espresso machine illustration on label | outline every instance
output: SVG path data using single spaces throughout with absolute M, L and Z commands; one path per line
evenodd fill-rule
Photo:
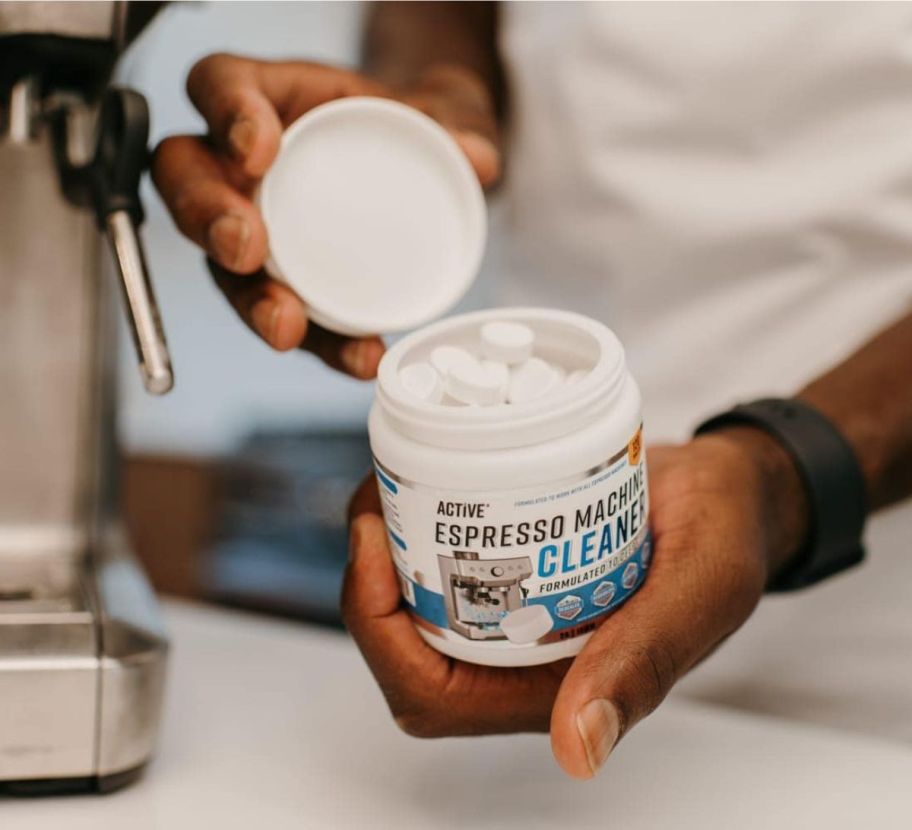
M 114 304 L 121 293 L 132 329 L 145 387 L 159 395 L 172 387 L 171 366 L 138 234 L 143 215 L 138 193 L 140 177 L 147 162 L 148 114 L 144 99 L 136 92 L 108 87 L 115 60 L 139 26 L 125 4 L 108 2 L 0 3 L 0 322 L 0 790 L 32 793 L 113 789 L 135 778 L 152 753 L 158 729 L 164 685 L 167 645 L 154 595 L 130 550 L 117 507 L 117 455 L 114 418 Z M 158 4 L 136 9 L 143 20 Z M 109 242 L 110 258 L 102 258 L 104 238 Z
M 476 552 L 454 551 L 453 556 L 437 555 L 449 626 L 452 630 L 469 639 L 476 640 L 506 639 L 499 624 L 507 614 L 521 608 L 526 591 L 520 583 L 532 575 L 531 561 L 527 556 L 497 559 L 481 559 Z

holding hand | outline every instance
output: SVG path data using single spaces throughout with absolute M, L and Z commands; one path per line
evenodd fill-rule
M 399 584 L 390 555 L 374 477 L 361 485 L 352 502 L 350 561 L 343 591 L 343 615 L 385 696 L 396 721 L 407 733 L 423 737 L 550 730 L 554 755 L 567 774 L 588 779 L 601 767 L 619 738 L 659 705 L 675 682 L 748 619 L 770 577 L 799 546 L 805 532 L 803 488 L 788 456 L 773 440 L 757 430 L 742 428 L 702 436 L 681 447 L 654 447 L 648 454 L 654 558 L 646 584 L 595 631 L 577 658 L 537 667 L 499 669 L 456 661 L 437 652 L 421 638 L 400 600 Z
M 154 182 L 181 232 L 206 251 L 217 284 L 245 323 L 271 346 L 280 352 L 301 346 L 313 352 L 330 365 L 361 379 L 373 377 L 384 348 L 379 338 L 347 338 L 308 323 L 306 307 L 289 288 L 269 278 L 263 269 L 268 247 L 266 227 L 250 197 L 276 157 L 284 128 L 312 108 L 335 99 L 360 95 L 393 98 L 425 112 L 446 128 L 464 151 L 484 187 L 493 184 L 499 176 L 500 163 L 493 106 L 483 84 L 468 71 L 435 67 L 423 74 L 420 82 L 406 89 L 393 89 L 352 71 L 304 62 L 263 62 L 219 53 L 201 60 L 190 72 L 187 83 L 189 96 L 208 124 L 208 136 L 176 136 L 164 140 L 156 150 L 153 166 Z

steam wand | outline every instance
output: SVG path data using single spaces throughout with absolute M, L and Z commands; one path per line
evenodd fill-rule
M 111 87 L 105 94 L 100 111 L 96 154 L 88 169 L 91 194 L 99 227 L 107 236 L 120 277 L 144 385 L 151 394 L 162 395 L 173 387 L 173 372 L 157 303 L 150 279 L 138 230 L 144 218 L 139 192 L 140 179 L 146 163 L 149 126 L 148 106 L 143 96 L 133 90 Z

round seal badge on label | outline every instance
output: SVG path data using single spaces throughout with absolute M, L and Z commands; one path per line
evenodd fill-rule
M 583 601 L 579 596 L 573 595 L 569 595 L 564 597 L 555 604 L 555 614 L 560 618 L 564 620 L 572 620 L 579 616 L 583 609 Z
M 609 581 L 605 581 L 596 586 L 592 594 L 592 603 L 600 607 L 605 607 L 610 604 L 616 593 L 616 587 L 614 583 Z

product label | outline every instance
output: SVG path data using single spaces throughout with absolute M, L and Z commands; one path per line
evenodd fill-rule
M 533 488 L 481 492 L 438 489 L 406 481 L 374 459 L 390 544 L 406 601 L 418 623 L 447 638 L 501 643 L 504 648 L 563 640 L 588 633 L 641 585 L 651 556 L 645 459 L 642 450 L 642 434 L 640 429 L 622 449 L 577 477 Z

